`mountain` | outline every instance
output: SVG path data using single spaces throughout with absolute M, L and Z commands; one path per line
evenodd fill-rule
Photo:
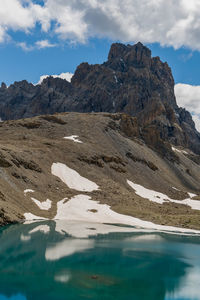
M 100 65 L 91 65 L 84 63 L 79 65 L 70 83 L 59 78 L 48 77 L 39 85 L 34 86 L 26 81 L 16 82 L 8 87 L 3 82 L 0 89 L 0 117 L 4 120 L 0 124 L 0 224 L 45 218 L 51 219 L 131 225 L 144 228 L 184 232 L 200 230 L 200 134 L 196 129 L 190 113 L 177 105 L 174 93 L 174 80 L 169 66 L 157 57 L 151 57 L 151 51 L 140 43 L 132 46 L 117 43 L 112 45 L 106 62 Z
M 173 160 L 162 156 L 146 144 L 144 140 L 135 135 L 135 118 L 123 113 L 63 113 L 59 114 L 38 116 L 33 118 L 0 122 L 0 223 L 4 224 L 26 220 L 40 219 L 79 220 L 90 223 L 88 231 L 91 226 L 91 222 L 110 223 L 119 223 L 163 230 L 187 231 L 186 228 L 200 230 L 200 186 L 199 181 L 200 173 L 199 156 L 194 154 L 190 149 L 179 147 L 170 146 L 170 150 L 173 154 Z M 169 228 L 165 226 L 177 226 L 185 229 Z
M 167 143 L 191 149 L 195 154 L 200 154 L 200 135 L 195 128 L 195 125 L 189 112 L 182 108 L 178 107 L 176 101 L 174 93 L 174 82 L 171 70 L 167 63 L 163 63 L 159 57 L 151 57 L 151 51 L 146 47 L 140 43 L 133 45 L 125 45 L 118 43 L 112 45 L 106 62 L 100 65 L 91 65 L 84 63 L 78 66 L 70 83 L 59 78 L 48 77 L 39 85 L 34 86 L 26 81 L 16 82 L 8 87 L 3 83 L 0 89 L 0 115 L 3 120 L 7 120 L 25 118 L 43 114 L 53 114 L 57 112 L 107 112 L 112 113 L 123 112 L 135 118 L 134 121 L 138 137 L 143 138 L 147 144 L 151 145 L 164 155 L 165 153 L 160 146 L 161 143 Z

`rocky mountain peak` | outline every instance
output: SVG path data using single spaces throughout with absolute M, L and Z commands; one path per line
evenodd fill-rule
M 140 42 L 134 45 L 125 45 L 120 43 L 116 43 L 112 44 L 108 57 L 108 61 L 119 60 L 123 63 L 123 62 L 127 64 L 129 65 L 127 66 L 142 67 L 146 67 L 150 66 L 151 60 L 151 51 L 141 43 Z

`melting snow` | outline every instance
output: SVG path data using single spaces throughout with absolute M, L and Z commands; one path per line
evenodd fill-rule
M 46 201 L 42 202 L 41 202 L 34 198 L 31 198 L 38 207 L 42 210 L 49 210 L 51 208 L 52 202 L 51 200 L 47 199 Z
M 49 219 L 39 216 L 37 216 L 31 213 L 25 213 L 24 216 L 26 220 L 26 221 L 41 220 L 47 220 Z
M 128 227 L 123 227 L 112 225 L 105 224 L 101 223 L 85 222 L 70 221 L 62 220 L 55 220 L 56 224 L 55 231 L 63 235 L 67 234 L 74 237 L 79 238 L 86 238 L 90 236 L 95 236 L 99 234 L 103 234 L 125 232 L 130 232 L 137 231 L 136 229 Z
M 91 181 L 86 178 L 81 176 L 79 173 L 72 169 L 68 167 L 64 164 L 60 163 L 54 163 L 51 168 L 51 170 L 52 174 L 58 177 L 70 188 L 78 191 L 82 191 L 91 192 L 99 189 L 99 186 L 95 183 Z
M 74 142 L 79 143 L 84 143 L 77 138 L 80 136 L 75 135 L 71 135 L 73 136 L 64 137 L 64 139 L 71 140 Z
M 68 200 L 70 201 L 66 202 L 66 198 L 57 203 L 58 207 L 57 212 L 55 219 L 71 221 L 92 222 L 96 223 L 119 224 L 129 225 L 148 229 L 152 229 L 171 232 L 194 233 L 200 233 L 199 231 L 182 228 L 179 228 L 170 226 L 158 225 L 151 222 L 145 221 L 129 216 L 117 213 L 111 210 L 109 205 L 103 204 L 99 204 L 98 202 L 91 200 L 91 197 L 84 195 L 78 195 Z M 91 212 L 91 210 L 96 210 L 96 213 Z
M 157 203 L 162 204 L 166 201 L 164 200 L 169 200 L 168 196 L 159 192 L 156 192 L 152 190 L 146 188 L 140 185 L 134 183 L 128 180 L 127 179 L 127 183 L 136 191 L 136 194 L 143 198 L 147 198 L 149 200 Z
M 27 193 L 34 193 L 35 191 L 31 189 L 28 189 L 24 190 L 24 192 L 25 196 Z
M 200 201 L 190 199 L 193 197 L 197 195 L 190 193 L 188 193 L 191 198 L 187 198 L 183 200 L 176 200 L 172 199 L 166 195 L 152 190 L 146 188 L 140 185 L 134 183 L 128 180 L 127 179 L 127 183 L 134 189 L 136 194 L 143 198 L 145 198 L 151 201 L 162 204 L 165 202 L 169 201 L 172 202 L 179 204 L 184 204 L 189 206 L 193 209 L 200 210 Z

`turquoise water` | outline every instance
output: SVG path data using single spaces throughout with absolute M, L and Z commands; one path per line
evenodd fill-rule
M 46 300 L 95 299 L 172 300 L 200 300 L 200 237 L 182 236 L 151 232 L 117 233 L 119 227 L 103 225 L 102 228 L 94 224 L 68 223 L 58 223 L 53 222 L 39 222 L 21 225 L 12 225 L 0 230 L 0 300 Z M 105 234 L 97 234 L 103 232 L 107 230 L 113 233 Z

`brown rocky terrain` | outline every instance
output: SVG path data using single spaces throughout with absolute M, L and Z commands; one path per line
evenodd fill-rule
M 70 189 L 57 177 L 51 174 L 51 167 L 53 163 L 60 162 L 75 170 L 85 177 L 99 185 L 100 189 L 91 193 L 83 192 L 81 194 L 92 195 L 92 199 L 109 204 L 114 211 L 139 218 L 145 220 L 152 221 L 157 224 L 170 225 L 182 227 L 200 229 L 200 211 L 192 209 L 188 206 L 181 204 L 182 200 L 188 197 L 188 192 L 196 194 L 195 198 L 198 202 L 200 191 L 199 178 L 200 174 L 199 155 L 186 148 L 178 147 L 173 151 L 170 142 L 160 139 L 153 127 L 148 127 L 144 130 L 140 127 L 138 119 L 122 113 L 113 114 L 105 113 L 63 113 L 52 115 L 45 115 L 32 118 L 1 122 L 0 124 L 0 224 L 23 221 L 25 213 L 29 212 L 37 216 L 53 219 L 56 214 L 57 202 L 66 197 L 69 199 L 73 196 L 79 194 L 76 190 Z M 152 202 L 137 195 L 127 183 L 127 179 L 148 188 L 165 194 L 174 199 L 180 200 L 180 204 L 168 202 L 161 204 Z M 49 211 L 42 210 L 31 200 L 33 196 L 40 201 L 52 200 L 52 207 Z M 63 137 L 77 135 L 83 143 L 76 143 Z M 23 194 L 26 189 L 35 190 L 34 195 L 29 193 Z

